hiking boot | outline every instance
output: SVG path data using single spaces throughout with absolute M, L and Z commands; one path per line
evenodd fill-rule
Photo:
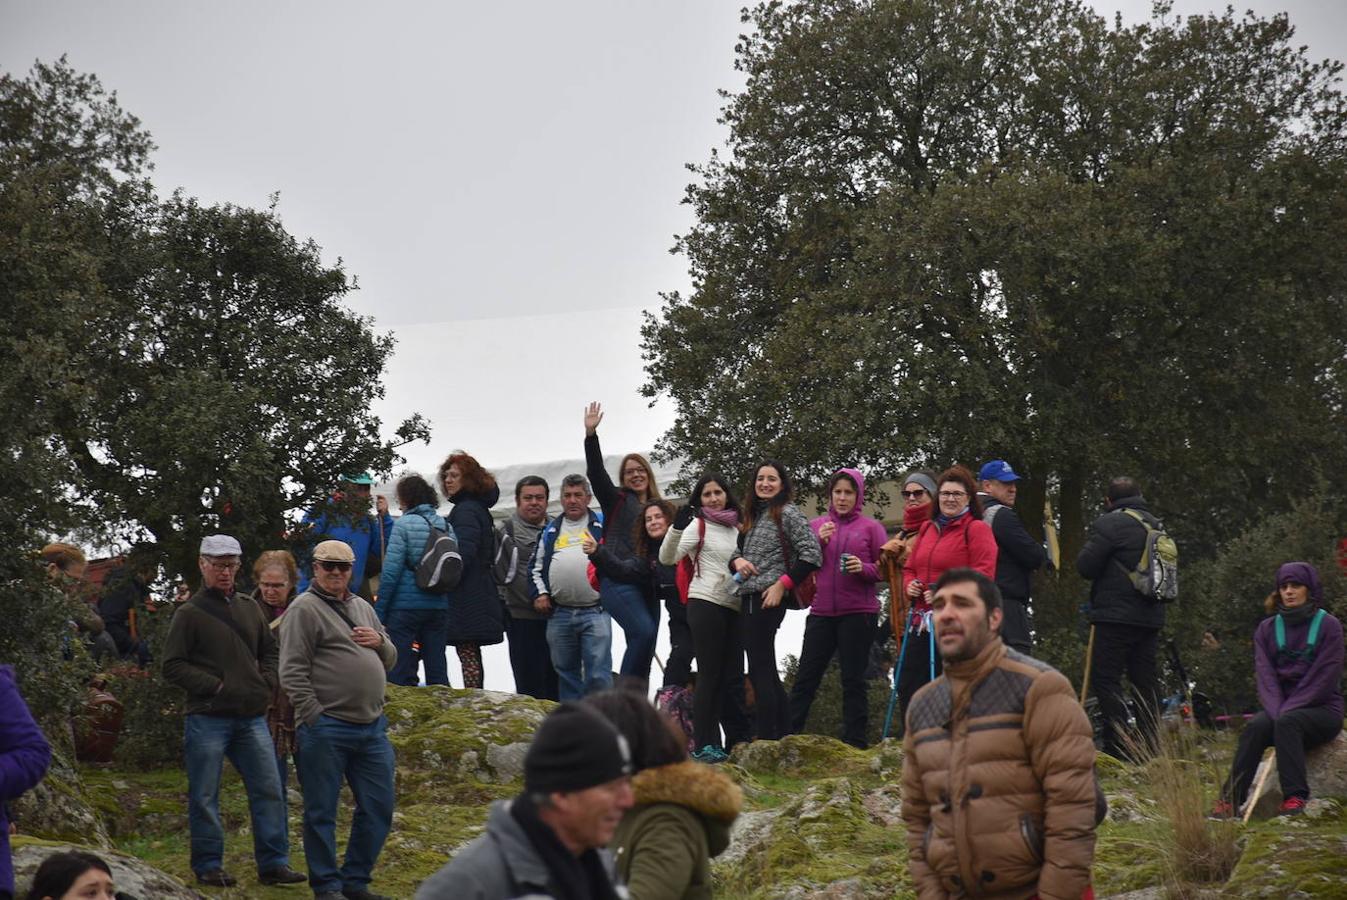
M 202 873 L 197 873 L 196 879 L 199 884 L 216 887 L 231 887 L 237 884 L 236 879 L 222 869 L 216 869 Z
M 345 900 L 344 896 L 341 892 L 333 891 L 318 892 L 314 896 L 314 900 Z
M 341 894 L 348 900 L 391 900 L 391 898 L 374 893 L 365 888 L 344 888 Z
M 706 745 L 700 750 L 693 752 L 692 757 L 695 761 L 708 764 L 716 764 L 725 762 L 729 758 L 728 754 L 719 748 L 712 745 Z
M 259 872 L 258 877 L 259 883 L 272 886 L 281 885 L 298 884 L 307 880 L 307 876 L 291 869 L 287 866 L 279 866 Z
M 1235 818 L 1236 814 L 1236 810 L 1233 804 L 1224 800 L 1220 800 L 1215 803 L 1211 811 L 1208 815 L 1208 819 L 1218 820 Z
M 1300 797 L 1288 797 L 1282 803 L 1279 808 L 1278 815 L 1283 816 L 1289 816 L 1302 814 L 1305 810 L 1307 803 L 1306 798 Z

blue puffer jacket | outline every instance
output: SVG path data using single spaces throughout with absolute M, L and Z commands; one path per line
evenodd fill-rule
M 0 894 L 7 896 L 13 892 L 14 882 L 9 845 L 9 827 L 6 804 L 41 781 L 47 769 L 51 754 L 49 744 L 32 717 L 16 686 L 13 671 L 9 666 L 0 666 Z
M 462 577 L 457 587 L 448 594 L 450 616 L 448 639 L 449 645 L 468 644 L 488 645 L 499 643 L 504 639 L 504 606 L 500 600 L 492 570 L 495 535 L 493 522 L 489 510 L 499 500 L 499 488 L 493 487 L 483 495 L 462 491 L 449 499 L 453 504 L 448 521 L 453 526 L 464 565 Z
M 445 594 L 435 594 L 422 591 L 416 585 L 415 570 L 429 537 L 431 524 L 454 537 L 454 532 L 430 504 L 421 504 L 409 510 L 394 522 L 388 542 L 380 584 L 379 599 L 375 608 L 381 622 L 387 622 L 390 612 L 406 610 L 441 610 L 446 608 L 447 598 Z

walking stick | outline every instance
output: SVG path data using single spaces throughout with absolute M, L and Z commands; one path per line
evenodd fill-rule
M 1248 823 L 1269 776 L 1275 765 L 1276 752 L 1274 747 L 1269 752 L 1263 764 L 1263 768 L 1254 788 L 1246 801 L 1246 805 L 1242 820 L 1242 824 Z
M 905 627 L 903 633 L 903 637 L 897 662 L 894 672 L 894 679 L 889 700 L 881 740 L 887 739 L 889 734 L 898 695 L 903 663 L 910 630 Z
M 928 683 L 935 681 L 935 669 L 936 653 L 934 632 L 932 615 L 929 611 L 924 614 L 924 618 L 928 632 L 929 644 L 929 674 Z
M 1095 625 L 1091 624 L 1086 652 L 1086 656 L 1084 673 L 1080 696 L 1080 704 L 1084 706 L 1088 693 L 1088 689 L 1091 671 L 1092 657 L 1092 653 L 1095 640 Z

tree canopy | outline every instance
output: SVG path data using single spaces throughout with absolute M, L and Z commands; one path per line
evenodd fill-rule
M 1337 82 L 1341 64 L 1308 60 L 1286 17 L 1214 15 L 1175 19 L 1163 4 L 1141 25 L 1111 24 L 1075 0 L 808 0 L 760 5 L 744 14 L 751 29 L 736 48 L 747 86 L 727 99 L 728 145 L 699 166 L 687 196 L 697 220 L 675 247 L 691 264 L 692 293 L 670 293 L 643 329 L 648 395 L 668 394 L 680 413 L 660 452 L 686 458 L 689 471 L 708 465 L 736 470 L 764 453 L 792 461 L 810 481 L 845 463 L 893 476 L 911 465 L 1007 458 L 1031 476 L 1020 506 L 1056 494 L 1066 553 L 1078 546 L 1091 500 L 1113 473 L 1136 475 L 1188 548 L 1210 548 L 1239 529 L 1251 509 L 1282 509 L 1312 473 L 1347 466 L 1343 442 L 1347 251 L 1347 113 Z

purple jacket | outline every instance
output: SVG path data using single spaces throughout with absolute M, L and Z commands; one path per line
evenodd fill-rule
M 1344 666 L 1343 628 L 1339 620 L 1328 613 L 1322 621 L 1313 659 L 1278 659 L 1275 631 L 1275 615 L 1267 618 L 1257 628 L 1254 639 L 1256 678 L 1260 700 L 1267 713 L 1274 719 L 1285 713 L 1299 708 L 1316 707 L 1327 709 L 1340 718 L 1344 715 L 1344 700 L 1341 689 Z M 1309 620 L 1297 625 L 1285 625 L 1286 650 L 1295 651 L 1306 647 L 1310 625 Z
M 9 842 L 9 825 L 7 803 L 39 783 L 47 771 L 51 753 L 47 740 L 35 722 L 16 686 L 12 667 L 0 665 L 0 892 L 13 892 L 14 881 Z
M 877 564 L 881 549 L 888 536 L 883 524 L 863 514 L 865 477 L 856 469 L 844 468 L 837 471 L 851 477 L 859 487 L 856 506 L 843 517 L 830 507 L 829 513 L 812 520 L 811 526 L 816 535 L 825 523 L 834 522 L 837 529 L 826 544 L 822 543 L 822 564 L 817 574 L 818 593 L 810 610 L 811 615 L 838 616 L 859 613 L 878 614 L 879 606 L 875 585 L 881 578 Z M 843 553 L 859 557 L 862 562 L 862 572 L 857 575 L 840 572 L 840 560 Z

